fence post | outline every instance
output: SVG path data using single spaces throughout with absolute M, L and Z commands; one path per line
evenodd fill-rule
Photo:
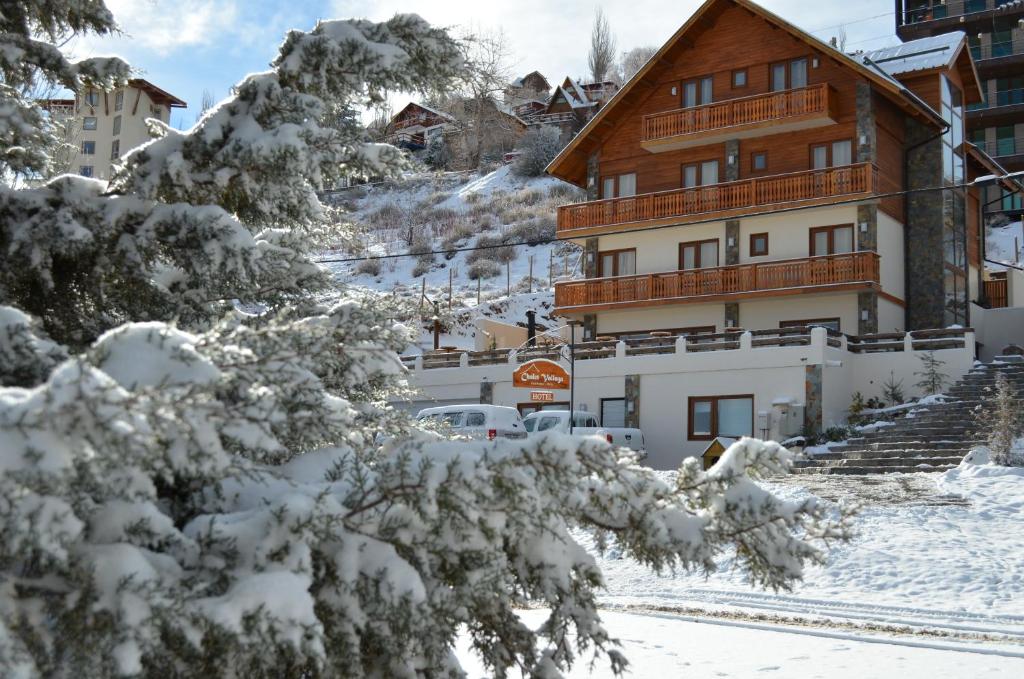
M 453 291 L 453 269 L 449 267 L 449 275 L 448 298 L 448 306 L 449 310 L 452 309 Z
M 740 335 L 739 342 L 739 350 L 752 350 L 752 333 L 749 331 L 745 331 Z
M 418 373 L 423 371 L 423 355 L 422 354 L 415 356 L 414 363 L 414 371 Z
M 677 354 L 685 354 L 687 351 L 687 340 L 685 335 L 677 337 L 675 344 L 675 350 Z
M 625 342 L 619 339 L 615 346 L 615 358 L 617 359 L 626 358 L 626 350 L 627 346 Z
M 469 368 L 469 354 L 466 352 L 461 352 L 459 359 L 459 368 Z
M 477 306 L 481 305 L 480 304 L 481 298 L 481 279 L 479 276 L 477 279 L 478 286 L 477 287 Z
M 530 255 L 528 260 L 529 262 L 529 273 L 528 277 L 529 281 L 529 293 L 532 294 L 533 290 L 533 270 L 534 256 Z
M 913 338 L 909 330 L 905 335 L 904 340 L 904 344 L 903 351 L 908 354 L 914 352 L 913 343 Z
M 506 296 L 510 296 L 510 262 L 506 262 Z

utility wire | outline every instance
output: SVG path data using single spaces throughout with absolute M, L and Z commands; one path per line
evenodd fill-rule
M 564 238 L 556 238 L 445 249 L 414 253 L 405 253 L 358 257 L 338 258 L 314 260 L 317 264 L 343 263 L 425 256 L 496 249 L 506 247 L 534 246 L 568 241 L 572 236 Z M 601 233 L 600 236 L 631 234 L 724 221 L 720 216 L 678 224 L 655 225 Z M 761 211 L 744 215 L 745 218 L 785 214 L 807 210 L 863 202 L 866 198 L 852 198 L 823 205 L 812 205 Z M 965 189 L 974 185 L 966 183 L 957 185 L 918 188 L 871 195 L 870 199 L 894 198 L 917 193 L 940 192 L 955 189 Z

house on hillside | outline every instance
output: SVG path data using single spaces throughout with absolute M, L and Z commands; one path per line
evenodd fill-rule
M 546 103 L 550 95 L 551 86 L 545 77 L 538 71 L 534 71 L 509 83 L 504 90 L 504 102 L 509 109 L 514 111 L 520 105 L 530 102 L 539 102 Z
M 453 115 L 416 102 L 411 102 L 392 117 L 384 131 L 385 142 L 401 148 L 412 150 L 423 150 L 432 138 L 457 129 L 457 121 Z
M 145 120 L 152 118 L 170 124 L 170 109 L 187 107 L 185 102 L 144 79 L 131 79 L 125 87 L 109 92 L 91 89 L 77 94 L 74 99 L 58 99 L 39 102 L 52 118 L 63 121 L 60 127 L 65 133 L 66 141 L 74 147 L 66 162 L 68 172 L 105 180 L 110 178 L 113 164 L 129 150 L 151 140 Z
M 564 140 L 568 141 L 596 114 L 605 103 L 609 101 L 619 88 L 613 82 L 589 83 L 580 83 L 567 76 L 562 84 L 554 90 L 543 112 L 535 114 L 527 120 L 531 126 L 557 126 L 561 131 Z
M 750 0 L 707 0 L 640 71 L 602 106 L 592 105 L 587 88 L 568 80 L 553 93 L 548 112 L 583 117 L 586 123 L 548 167 L 548 173 L 587 190 L 587 201 L 559 207 L 555 233 L 583 250 L 581 276 L 555 283 L 554 312 L 575 327 L 575 408 L 597 412 L 603 423 L 642 427 L 652 466 L 672 469 L 687 455 L 700 455 L 714 438 L 751 435 L 778 440 L 844 423 L 854 392 L 876 397 L 887 379 L 903 380 L 912 396 L 921 351 L 934 351 L 952 380 L 970 370 L 976 354 L 987 357 L 1005 345 L 1008 334 L 1024 335 L 1024 274 L 1010 270 L 1000 310 L 984 267 L 981 191 L 989 184 L 1015 194 L 1023 190 L 984 149 L 964 141 L 964 109 L 983 100 L 977 72 L 963 33 L 852 57 L 818 40 Z M 473 400 L 523 407 L 535 398 L 510 379 L 515 365 L 536 355 L 562 361 L 562 353 L 535 351 L 506 356 L 418 357 L 411 361 L 416 386 L 436 400 Z M 552 397 L 565 407 L 568 391 Z

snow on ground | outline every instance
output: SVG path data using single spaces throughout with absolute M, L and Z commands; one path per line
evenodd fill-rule
M 803 583 L 796 585 L 792 593 L 781 595 L 751 589 L 728 557 L 719 562 L 720 571 L 706 579 L 699 574 L 655 575 L 633 561 L 609 553 L 600 560 L 609 587 L 601 602 L 613 606 L 688 606 L 708 603 L 812 615 L 825 615 L 961 625 L 971 624 L 994 630 L 1016 629 L 1024 642 L 1024 476 L 1016 471 L 987 467 L 953 469 L 940 476 L 921 474 L 898 476 L 935 489 L 936 498 L 951 493 L 965 497 L 966 502 L 902 502 L 894 496 L 887 503 L 867 502 L 861 509 L 855 524 L 859 534 L 850 544 L 832 546 L 826 565 L 810 567 Z M 783 496 L 798 497 L 808 494 L 799 475 L 766 484 Z M 840 477 L 833 481 L 848 487 L 878 482 L 874 477 Z M 898 485 L 886 491 L 898 494 Z
M 687 618 L 670 614 L 648 613 L 605 612 L 601 615 L 611 635 L 623 641 L 621 650 L 630 662 L 628 677 L 671 679 L 679 676 L 688 679 L 774 677 L 792 679 L 976 679 L 1024 676 L 1024 658 L 1014 649 L 982 648 L 969 649 L 950 643 L 855 635 L 818 629 L 788 628 L 741 622 Z M 468 645 L 468 637 L 461 637 L 457 653 L 470 679 L 488 676 Z M 588 656 L 584 656 L 569 677 L 613 677 L 606 660 L 600 659 L 591 669 Z M 533 627 L 539 626 L 547 614 L 543 610 L 522 611 L 522 618 Z
M 1000 227 L 988 227 L 986 241 L 986 259 L 1013 264 L 1019 260 L 1015 255 L 1015 246 L 1024 249 L 1024 230 L 1022 230 L 1022 223 L 1018 221 L 1009 223 Z M 998 270 L 1006 268 L 986 261 L 986 267 L 991 269 Z
M 524 323 L 527 308 L 537 309 L 542 323 L 554 300 L 550 282 L 574 272 L 579 265 L 579 254 L 574 247 L 556 242 L 475 253 L 454 250 L 477 246 L 481 237 L 494 244 L 528 242 L 553 238 L 556 206 L 574 201 L 580 191 L 552 177 L 521 178 L 513 174 L 509 165 L 486 174 L 469 173 L 411 174 L 403 180 L 355 188 L 334 194 L 331 201 L 349 210 L 346 219 L 352 220 L 360 234 L 360 245 L 353 250 L 340 248 L 324 252 L 322 259 L 342 259 L 355 256 L 386 256 L 426 250 L 445 254 L 379 259 L 379 271 L 359 262 L 327 263 L 327 267 L 348 285 L 387 292 L 418 302 L 425 282 L 427 298 L 440 301 L 446 333 L 441 337 L 441 345 L 474 348 L 473 320 L 480 315 L 515 323 Z M 496 274 L 478 281 L 469 277 L 474 257 L 495 261 Z M 429 323 L 425 323 L 418 347 L 411 348 L 410 354 L 433 346 Z M 449 280 L 452 284 L 452 310 L 448 310 Z M 532 262 L 533 282 L 528 281 Z M 410 236 L 417 244 L 410 247 Z

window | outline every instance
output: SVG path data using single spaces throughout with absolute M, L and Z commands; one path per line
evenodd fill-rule
M 97 130 L 97 117 L 83 117 L 83 130 Z
M 808 319 L 781 321 L 779 323 L 779 328 L 802 327 L 824 327 L 837 332 L 841 330 L 839 318 L 821 318 L 817 319 Z
M 156 118 L 161 118 L 162 114 L 162 108 L 160 107 L 152 107 L 151 109 L 152 115 Z
M 747 72 L 744 68 L 740 70 L 736 70 L 732 72 L 732 88 L 743 88 L 747 86 Z
M 81 147 L 81 153 L 84 155 L 95 155 L 95 141 L 83 141 Z
M 95 91 L 88 91 L 84 97 L 85 104 L 94 107 L 98 105 L 99 93 Z
M 843 166 L 852 164 L 852 142 L 848 140 L 842 140 L 825 144 L 811 145 L 810 150 L 811 167 L 816 170 L 830 167 Z
M 847 225 L 841 225 L 812 228 L 810 232 L 810 256 L 821 256 L 853 252 L 854 248 L 853 239 L 854 228 L 852 224 Z
M 119 140 L 113 140 L 111 147 L 111 157 L 110 155 L 111 160 L 116 160 L 120 157 L 119 146 Z
M 719 242 L 717 238 L 707 240 L 681 243 L 679 247 L 679 270 L 686 270 L 713 267 L 718 267 L 718 250 Z
M 689 397 L 689 416 L 688 431 L 690 440 L 710 440 L 719 436 L 731 437 L 750 436 L 753 432 L 753 395 L 737 396 Z
M 750 256 L 764 256 L 768 255 L 768 233 L 752 233 L 750 236 Z
M 121 127 L 122 117 L 119 115 L 114 117 L 113 122 L 113 133 L 112 131 L 113 136 L 119 135 L 121 131 Z
M 604 277 L 634 275 L 636 271 L 635 263 L 636 253 L 635 249 L 618 250 L 604 251 L 599 253 L 598 268 L 598 277 Z
M 577 414 L 579 413 L 573 415 L 573 427 L 584 427 L 597 428 L 599 425 L 595 416 L 590 414 Z
M 601 427 L 625 427 L 625 419 L 626 411 L 624 398 L 603 398 L 600 402 L 601 412 Z
M 778 63 L 770 65 L 771 87 L 772 91 L 780 91 L 791 89 L 803 88 L 808 85 L 807 58 L 801 58 L 786 62 Z
M 602 198 L 607 199 L 619 197 L 630 197 L 636 195 L 636 173 L 629 173 L 616 176 L 603 177 L 602 182 Z
M 465 427 L 481 427 L 485 425 L 486 418 L 483 412 L 467 412 L 465 420 Z
M 751 166 L 753 171 L 763 171 L 767 169 L 767 152 L 756 152 L 752 154 Z
M 94 177 L 94 170 L 93 166 L 80 166 L 79 174 L 84 177 Z
M 683 188 L 690 188 L 717 184 L 719 180 L 719 160 L 710 160 L 699 163 L 684 165 L 682 169 L 682 182 Z
M 120 111 L 123 109 L 124 97 L 124 90 L 118 90 L 115 95 L 115 105 L 114 107 L 115 111 Z
M 683 83 L 682 92 L 682 107 L 687 108 L 712 103 L 713 99 L 713 78 L 709 76 L 689 81 Z

